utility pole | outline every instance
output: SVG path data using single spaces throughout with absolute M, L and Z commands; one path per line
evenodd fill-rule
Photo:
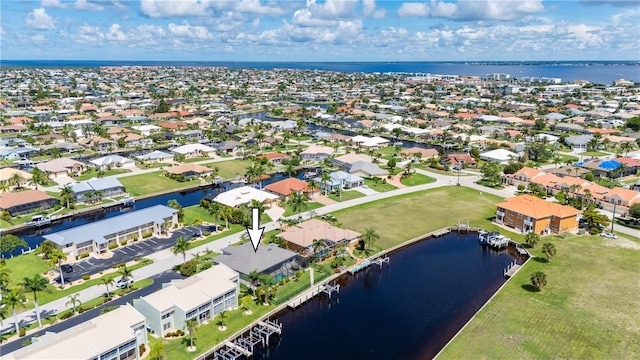
M 615 203 L 614 202 L 613 217 L 612 215 L 611 226 L 611 232 L 613 235 L 614 227 L 615 217 L 617 204 Z

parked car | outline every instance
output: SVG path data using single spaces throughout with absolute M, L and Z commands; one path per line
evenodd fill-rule
M 616 235 L 612 233 L 606 232 L 604 232 L 600 234 L 600 236 L 611 239 L 617 239 L 617 235 Z
M 61 265 L 61 270 L 66 273 L 70 273 L 73 272 L 73 266 L 68 264 L 65 264 Z
M 118 280 L 115 285 L 118 288 L 124 288 L 128 287 L 134 282 L 133 279 L 129 278 L 122 278 Z

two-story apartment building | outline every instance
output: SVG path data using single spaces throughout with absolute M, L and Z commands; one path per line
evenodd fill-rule
M 569 206 L 561 205 L 557 203 L 552 203 L 531 195 L 522 195 L 506 199 L 504 202 L 497 204 L 497 208 L 495 222 L 497 223 L 524 233 L 534 232 L 541 235 L 547 235 L 551 233 L 558 233 L 577 229 L 579 224 L 578 217 L 581 211 Z

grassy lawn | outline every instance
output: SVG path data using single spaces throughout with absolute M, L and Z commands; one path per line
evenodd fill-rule
M 119 180 L 125 187 L 127 192 L 133 196 L 137 196 L 151 194 L 169 190 L 183 188 L 199 184 L 199 179 L 182 182 L 175 181 L 163 175 L 159 170 L 158 172 L 153 172 L 119 178 Z
M 301 215 L 309 211 L 320 208 L 325 205 L 320 203 L 311 201 L 306 203 L 307 207 L 299 214 Z M 296 215 L 288 204 L 287 205 L 285 211 L 283 214 L 283 217 L 288 217 L 294 215 Z M 276 220 L 278 219 L 273 219 Z
M 370 189 L 380 192 L 384 192 L 394 190 L 398 188 L 393 185 L 387 183 L 383 183 L 380 181 L 377 182 L 371 179 L 365 179 L 364 182 Z
M 567 162 L 568 161 L 575 162 L 579 161 L 579 158 L 575 156 L 559 153 L 558 152 L 557 157 L 560 159 L 559 164 L 562 164 Z M 553 159 L 552 159 L 547 163 L 552 164 L 553 164 Z
M 362 197 L 366 196 L 365 195 L 355 190 L 350 190 L 348 191 L 342 191 L 341 193 L 341 197 L 339 197 L 337 193 L 329 193 L 328 197 L 333 200 L 336 201 L 345 201 Z
M 96 170 L 91 170 L 86 172 L 85 172 L 75 178 L 75 180 L 79 181 L 83 181 L 98 177 L 98 171 Z M 130 172 L 130 170 L 126 169 L 115 169 L 111 170 L 105 170 L 103 175 L 101 176 L 104 177 L 121 174 Z
M 206 164 L 205 166 L 212 168 L 219 168 L 218 175 L 226 179 L 236 178 L 236 175 L 244 176 L 246 172 L 247 168 L 251 166 L 251 161 L 245 160 L 234 159 L 234 160 L 225 161 Z
M 640 177 L 633 177 L 622 181 L 623 183 L 628 184 L 633 184 L 639 181 L 640 181 Z
M 525 359 L 561 358 L 586 359 L 631 359 L 640 357 L 640 312 L 634 310 L 640 307 L 637 275 L 640 271 L 639 250 L 610 245 L 612 241 L 596 236 L 571 236 L 565 238 L 551 237 L 542 240 L 554 243 L 558 254 L 548 263 L 532 260 L 511 280 L 444 351 L 439 358 L 446 359 L 466 358 L 472 353 L 476 359 L 514 358 Z M 530 273 L 541 270 L 547 274 L 548 285 L 539 293 L 529 291 Z M 540 245 L 533 252 L 540 257 Z M 640 241 L 636 240 L 630 244 L 640 245 Z
M 382 248 L 388 248 L 431 231 L 447 226 L 455 225 L 458 220 L 465 222 L 469 220 L 471 227 L 481 227 L 487 230 L 492 230 L 496 227 L 489 220 L 495 216 L 495 204 L 501 201 L 499 197 L 484 193 L 480 196 L 479 191 L 463 187 L 447 187 L 423 191 L 411 194 L 407 194 L 360 205 L 333 213 L 344 228 L 354 230 L 362 233 L 366 227 L 373 227 L 380 236 L 380 240 L 376 243 Z M 522 240 L 522 235 L 509 233 L 501 229 L 500 231 L 515 240 Z
M 427 184 L 432 183 L 436 181 L 434 178 L 421 174 L 417 173 L 412 173 L 411 176 L 401 179 L 401 183 L 406 186 L 413 186 Z
M 597 157 L 610 155 L 611 154 L 607 152 L 595 151 L 587 151 L 582 153 L 581 154 L 581 155 L 588 156 Z

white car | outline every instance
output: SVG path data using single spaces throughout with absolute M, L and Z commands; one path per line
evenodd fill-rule
M 604 232 L 599 235 L 601 236 L 610 239 L 617 239 L 617 235 L 608 232 Z
M 115 286 L 118 288 L 125 288 L 130 286 L 134 282 L 133 279 L 129 278 L 122 278 L 116 282 Z

